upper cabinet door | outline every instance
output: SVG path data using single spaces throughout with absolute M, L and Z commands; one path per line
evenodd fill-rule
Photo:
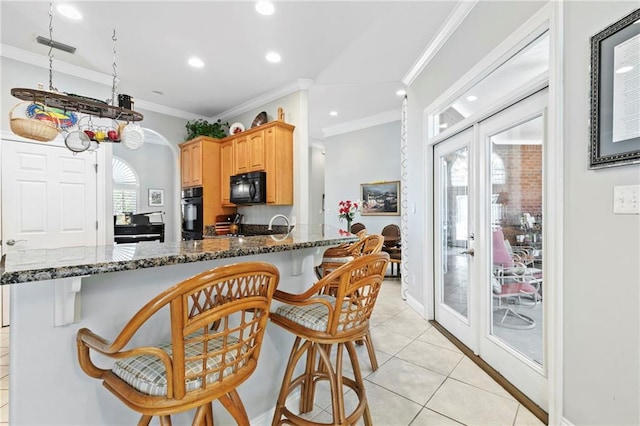
M 248 140 L 246 136 L 241 136 L 234 139 L 234 145 L 235 167 L 235 174 L 239 174 L 246 173 L 250 171 L 250 162 L 249 153 Z
M 195 141 L 180 145 L 181 153 L 181 181 L 182 187 L 203 186 L 202 170 L 203 154 L 201 141 Z
M 222 205 L 231 205 L 230 198 L 230 178 L 234 173 L 235 168 L 234 153 L 234 147 L 233 140 L 229 140 L 221 145 L 221 151 L 220 158 L 221 164 L 220 168 L 221 176 L 221 189 L 220 187 L 221 201 Z
M 261 130 L 251 134 L 248 138 L 249 147 L 249 156 L 250 160 L 249 169 L 251 171 L 261 171 L 265 170 L 265 131 Z

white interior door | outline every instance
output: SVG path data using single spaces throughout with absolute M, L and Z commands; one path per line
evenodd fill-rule
M 1 161 L 2 165 L 1 194 L 2 248 L 4 253 L 22 249 L 53 248 L 79 246 L 94 246 L 97 240 L 96 175 L 96 153 L 86 152 L 75 155 L 64 147 L 40 143 L 31 143 L 3 140 L 0 146 L 2 152 Z M 4 289 L 2 318 L 8 321 L 7 298 L 7 289 Z
M 470 158 L 473 153 L 472 144 L 474 130 L 470 129 L 456 135 L 437 145 L 434 150 L 434 221 L 438 225 L 434 227 L 435 299 L 435 316 L 437 321 L 450 331 L 469 348 L 475 350 L 477 345 L 473 328 L 475 322 L 476 306 L 471 303 L 475 287 L 472 283 L 474 218 L 473 213 L 473 163 Z

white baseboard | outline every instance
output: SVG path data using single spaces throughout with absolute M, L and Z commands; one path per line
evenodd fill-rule
M 412 295 L 407 293 L 407 297 L 406 302 L 409 306 L 410 307 L 422 316 L 425 317 L 425 312 L 423 304 L 419 302 L 414 297 L 413 299 Z
M 574 426 L 571 422 L 564 417 L 563 418 L 562 416 L 560 425 L 563 426 Z

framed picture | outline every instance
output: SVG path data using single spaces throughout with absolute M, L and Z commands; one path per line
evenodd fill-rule
M 369 183 L 361 184 L 361 215 L 400 215 L 400 181 L 387 182 Z
M 640 163 L 640 123 L 638 104 L 640 97 L 640 61 L 638 55 L 640 48 L 640 25 L 632 25 L 640 19 L 640 10 L 639 8 L 591 38 L 590 145 L 590 168 L 592 169 Z
M 149 196 L 149 206 L 164 206 L 164 190 L 160 189 L 150 189 L 148 190 Z

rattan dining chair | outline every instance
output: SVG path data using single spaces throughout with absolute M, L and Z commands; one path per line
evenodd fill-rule
M 372 421 L 354 342 L 363 338 L 369 332 L 369 321 L 382 283 L 389 259 L 388 253 L 374 253 L 355 258 L 327 275 L 302 294 L 292 294 L 277 290 L 273 299 L 283 303 L 271 315 L 271 321 L 296 336 L 285 372 L 274 415 L 272 425 L 297 424 L 313 425 L 318 423 L 306 420 L 294 413 L 285 405 L 289 395 L 300 387 L 300 415 L 313 410 L 316 385 L 321 380 L 329 381 L 331 392 L 332 425 L 352 425 L 362 417 L 365 425 L 371 425 Z M 352 389 L 359 400 L 353 412 L 345 413 L 344 392 Z M 346 348 L 355 378 L 343 377 L 343 355 Z M 293 378 L 297 366 L 306 353 L 304 372 Z M 332 347 L 336 347 L 335 362 L 331 360 Z
M 133 316 L 114 340 L 109 341 L 86 328 L 81 329 L 77 334 L 77 348 L 80 367 L 88 376 L 102 380 L 104 386 L 130 408 L 142 414 L 138 425 L 148 425 L 153 416 L 158 416 L 161 425 L 171 425 L 170 415 L 196 408 L 192 425 L 213 425 L 212 401 L 218 399 L 240 425 L 250 425 L 247 413 L 236 389 L 251 375 L 256 368 L 273 295 L 279 280 L 279 272 L 275 266 L 261 262 L 248 262 L 223 266 L 203 272 L 168 289 L 151 300 Z M 168 309 L 170 321 L 166 323 L 170 339 L 157 345 L 131 348 L 125 347 L 147 320 Z M 98 368 L 91 359 L 92 350 L 113 359 L 115 363 L 111 369 Z

